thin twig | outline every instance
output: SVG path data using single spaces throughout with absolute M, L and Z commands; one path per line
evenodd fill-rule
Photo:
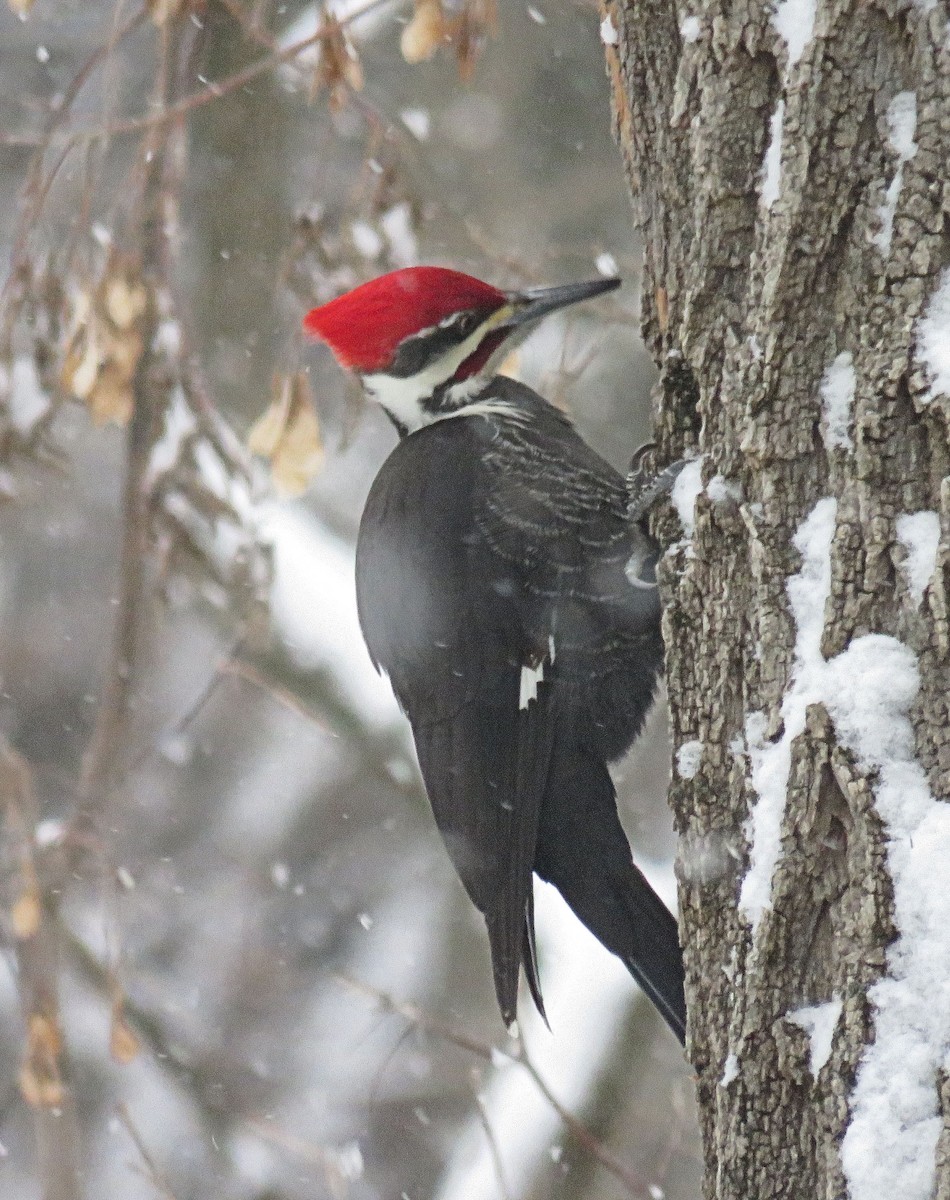
M 165 1069 L 171 1078 L 177 1081 L 194 1073 L 193 1057 L 179 1053 L 175 1049 L 179 1039 L 168 1037 L 161 1019 L 128 995 L 123 995 L 123 1015 L 133 1025 L 135 1032 L 150 1049 L 157 1063 Z M 59 915 L 56 919 L 60 930 L 64 950 L 70 955 L 71 963 L 80 973 L 85 981 L 111 1002 L 116 987 L 113 972 L 99 959 Z
M 281 1128 L 271 1121 L 266 1121 L 259 1118 L 250 1118 L 244 1121 L 244 1126 L 261 1139 L 288 1152 L 298 1158 L 322 1169 L 329 1185 L 336 1195 L 347 1183 L 340 1152 L 332 1147 L 326 1148 L 296 1136 Z
M 373 999 L 383 1011 L 399 1015 L 417 1027 L 494 1065 L 499 1055 L 523 1067 L 546 1100 L 574 1137 L 604 1168 L 622 1182 L 629 1194 L 641 1200 L 650 1200 L 653 1194 L 648 1183 L 635 1171 L 616 1157 L 588 1128 L 555 1097 L 527 1054 L 522 1040 L 511 1050 L 494 1047 L 441 1021 L 414 1004 L 400 1001 L 366 983 L 340 973 L 333 977 L 349 988 Z
M 260 689 L 280 704 L 330 736 L 336 738 L 340 735 L 306 705 L 289 689 L 269 677 L 249 662 L 238 657 L 232 657 L 222 661 L 218 669 L 221 676 L 231 676 L 244 681 Z
M 125 1103 L 119 1103 L 116 1108 L 117 1117 L 129 1135 L 143 1163 L 145 1176 L 155 1189 L 158 1195 L 164 1200 L 176 1200 L 174 1193 L 153 1158 Z
M 342 985 L 375 1001 L 382 1011 L 401 1016 L 415 1026 L 492 1064 L 499 1054 L 515 1063 L 520 1060 L 515 1052 L 498 1048 L 443 1022 L 410 1002 L 398 1001 L 386 993 L 364 982 L 340 973 L 332 975 Z
M 614 1155 L 592 1131 L 560 1102 L 551 1091 L 548 1085 L 532 1062 L 522 1040 L 517 1060 L 526 1070 L 539 1090 L 579 1144 L 596 1158 L 609 1171 L 622 1181 L 632 1195 L 638 1197 L 649 1198 L 653 1196 L 649 1183 L 640 1175 Z
M 156 1063 L 175 1087 L 183 1091 L 201 1114 L 212 1139 L 214 1129 L 220 1127 L 221 1111 L 208 1103 L 207 1096 L 215 1090 L 209 1086 L 194 1086 L 199 1079 L 199 1069 L 195 1064 L 201 1058 L 197 1052 L 180 1051 L 181 1038 L 167 1036 L 161 1019 L 128 996 L 123 997 L 123 1013 L 150 1050 Z M 243 1119 L 242 1124 L 262 1138 L 323 1169 L 329 1179 L 338 1182 L 342 1175 L 339 1154 L 332 1148 L 325 1148 L 294 1136 L 271 1123 L 253 1117 Z M 111 1000 L 114 984 L 111 972 L 60 918 L 59 924 L 65 946 L 84 979 L 105 997 Z M 148 1170 L 147 1175 L 166 1200 L 175 1200 L 167 1183 L 148 1152 L 124 1105 L 119 1105 L 118 1113 L 134 1142 Z
M 500 1194 L 503 1200 L 511 1200 L 511 1194 L 507 1186 L 499 1147 L 484 1103 L 481 1096 L 476 1092 L 474 1096 L 477 1114 L 485 1134 Z
M 0 144 L 15 145 L 36 144 L 37 152 L 32 158 L 28 176 L 22 192 L 24 200 L 29 199 L 20 218 L 10 258 L 10 268 L 0 294 L 0 303 L 6 301 L 11 281 L 17 278 L 24 261 L 30 232 L 38 219 L 50 189 L 59 171 L 75 144 L 74 139 L 69 139 L 48 174 L 43 178 L 43 161 L 56 133 L 66 121 L 78 96 L 94 72 L 112 53 L 118 46 L 144 23 L 149 13 L 144 5 L 106 41 L 98 46 L 81 66 L 50 113 L 46 127 L 33 143 L 13 135 L 0 134 Z
M 322 29 L 284 48 L 277 49 L 223 80 L 209 83 L 205 89 L 164 107 L 158 112 L 125 119 L 100 127 L 75 131 L 71 136 L 74 143 L 93 142 L 155 129 L 178 121 L 193 111 L 242 88 L 257 78 L 331 36 L 335 31 Z M 366 4 L 337 21 L 337 27 L 344 27 L 390 0 L 369 0 Z M 21 135 L 0 135 L 0 145 L 41 145 L 39 138 L 34 141 Z

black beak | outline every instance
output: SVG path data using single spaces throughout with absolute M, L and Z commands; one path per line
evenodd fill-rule
M 534 288 L 508 294 L 508 301 L 515 310 L 505 325 L 512 328 L 536 321 L 557 310 L 614 290 L 620 286 L 621 280 L 617 278 L 604 278 L 596 280 L 547 288 Z

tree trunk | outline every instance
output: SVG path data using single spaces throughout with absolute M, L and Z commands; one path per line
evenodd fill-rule
M 950 1196 L 950 1087 L 943 1069 L 950 1042 L 950 695 L 948 418 L 950 414 L 950 68 L 946 3 L 927 0 L 912 6 L 797 2 L 676 5 L 667 0 L 608 3 L 602 25 L 621 146 L 645 243 L 644 332 L 661 372 L 656 422 L 664 456 L 698 455 L 681 477 L 674 496 L 684 529 L 663 518 L 668 677 L 674 750 L 673 808 L 681 837 L 680 898 L 690 1006 L 690 1054 L 696 1070 L 706 1165 L 705 1196 L 725 1200 L 773 1197 L 917 1200 Z

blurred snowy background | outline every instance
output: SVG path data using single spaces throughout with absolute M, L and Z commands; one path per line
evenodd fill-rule
M 620 468 L 649 430 L 650 363 L 637 338 L 638 246 L 610 119 L 597 7 L 554 0 L 500 5 L 497 32 L 459 72 L 459 47 L 410 66 L 399 49 L 412 6 L 381 5 L 351 29 L 364 86 L 347 63 L 273 68 L 190 112 L 169 271 L 176 307 L 162 329 L 185 374 L 158 421 L 146 479 L 156 507 L 121 765 L 81 846 L 70 845 L 86 755 L 106 685 L 121 584 L 126 428 L 92 423 L 86 407 L 55 393 L 81 372 L 46 361 L 68 335 L 50 324 L 49 290 L 79 288 L 129 223 L 128 192 L 139 144 L 132 137 L 52 142 L 45 166 L 63 159 L 24 242 L 25 182 L 46 115 L 96 49 L 130 23 L 77 95 L 67 130 L 89 129 L 147 112 L 163 6 L 137 22 L 135 6 L 40 0 L 26 14 L 0 7 L 0 245 L 11 276 L 1 326 L 0 673 L 2 736 L 31 774 L 35 808 L 6 799 L 4 956 L 0 972 L 0 1194 L 7 1200 L 40 1198 L 58 1136 L 76 1138 L 87 1198 L 440 1200 L 699 1195 L 699 1161 L 689 1073 L 678 1047 L 622 969 L 539 884 L 540 961 L 551 1032 L 523 1005 L 525 1062 L 496 1014 L 484 928 L 458 884 L 430 817 L 404 720 L 368 660 L 355 620 L 352 547 L 365 493 L 396 436 L 380 413 L 364 407 L 322 349 L 300 345 L 299 320 L 306 307 L 383 270 L 417 261 L 450 264 L 504 285 L 563 282 L 619 271 L 627 284 L 616 297 L 550 324 L 520 353 L 519 374 L 570 411 L 587 439 Z M 70 864 L 40 918 L 51 939 L 74 1130 L 53 1102 L 38 1120 L 23 1067 L 33 914 L 29 863 L 59 854 Z M 262 467 L 245 465 L 240 445 L 271 400 L 275 374 L 307 367 L 321 427 L 322 467 L 299 500 L 273 495 Z M 316 28 L 300 4 L 193 5 L 186 18 L 201 29 L 188 94 L 242 70 Z M 664 798 L 669 756 L 660 713 L 617 777 L 623 817 L 640 860 L 672 903 L 672 835 Z M 194 560 L 240 560 L 244 591 L 270 592 L 266 638 L 231 570 L 182 565 L 183 525 Z

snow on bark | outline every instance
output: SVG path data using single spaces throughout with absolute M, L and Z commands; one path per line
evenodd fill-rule
M 730 500 L 739 503 L 743 498 L 743 491 L 741 485 L 734 480 L 728 479 L 720 473 L 712 477 L 706 487 L 706 495 L 716 504 L 725 503 Z
M 734 480 L 728 479 L 721 474 L 714 475 L 704 489 L 702 482 L 702 458 L 687 462 L 678 475 L 671 490 L 671 501 L 676 511 L 685 536 L 683 544 L 693 538 L 695 531 L 695 508 L 698 497 L 703 493 L 715 504 L 730 502 L 740 503 L 743 498 L 742 487 Z
M 678 476 L 671 491 L 671 499 L 680 521 L 686 539 L 691 540 L 695 530 L 695 503 L 702 490 L 701 474 L 702 470 L 702 461 L 698 459 L 686 464 Z
M 930 383 L 929 389 L 924 395 L 924 400 L 935 401 L 939 395 L 950 398 L 950 267 L 942 272 L 939 283 L 929 299 L 924 315 L 918 324 L 916 334 L 917 360 L 924 368 Z
M 691 740 L 679 746 L 675 754 L 677 773 L 684 779 L 694 778 L 699 768 L 703 750 L 703 745 L 701 741 Z
M 897 156 L 898 166 L 885 195 L 884 203 L 877 209 L 881 224 L 873 240 L 886 258 L 890 253 L 895 212 L 903 183 L 904 165 L 916 155 L 918 147 L 914 139 L 917 117 L 915 92 L 903 91 L 895 96 L 888 107 L 887 116 L 889 129 L 888 144 Z
M 816 0 L 778 0 L 772 18 L 772 24 L 786 44 L 787 58 L 787 69 L 792 68 L 799 62 L 806 47 L 812 39 L 816 12 Z
M 767 740 L 765 714 L 751 713 L 746 717 L 745 734 L 751 766 L 751 781 L 758 798 L 745 829 L 750 843 L 749 867 L 741 885 L 740 906 L 755 931 L 770 902 L 772 877 L 780 854 L 780 838 L 791 764 L 791 744 L 804 728 L 808 706 L 822 698 L 824 661 L 820 650 L 826 604 L 831 588 L 830 550 L 838 504 L 833 498 L 821 498 L 799 527 L 792 542 L 803 558 L 801 569 L 788 580 L 787 589 L 796 631 L 792 676 L 782 704 L 783 733 L 777 741 Z
M 836 512 L 834 499 L 821 499 L 799 528 L 793 541 L 803 558 L 802 569 L 788 580 L 788 593 L 796 628 L 794 667 L 782 707 L 783 736 L 776 742 L 765 740 L 765 716 L 750 713 L 745 726 L 757 802 L 749 820 L 750 865 L 741 887 L 740 904 L 755 930 L 770 902 L 771 882 L 778 859 L 793 740 L 803 731 L 808 705 L 822 703 L 831 716 L 837 738 L 872 778 L 877 811 L 886 825 L 898 939 L 888 952 L 889 975 L 869 991 L 875 1007 L 875 1041 L 866 1052 L 852 1096 L 852 1117 L 841 1152 L 852 1200 L 878 1200 L 880 1196 L 899 1195 L 905 1200 L 927 1200 L 932 1191 L 935 1147 L 942 1123 L 938 1111 L 937 1074 L 950 1046 L 950 890 L 935 885 L 950 855 L 950 806 L 934 801 L 915 755 L 913 730 L 908 715 L 920 685 L 914 652 L 893 637 L 875 633 L 855 638 L 843 652 L 825 661 L 820 649 L 831 576 L 830 551 Z M 829 1007 L 822 1015 L 800 1009 L 791 1018 L 809 1027 L 813 1075 L 826 1060 L 837 1016 Z M 915 587 L 930 568 L 931 548 L 927 543 L 927 562 L 915 576 Z M 923 538 L 912 526 L 915 547 Z
M 611 14 L 608 13 L 603 19 L 600 26 L 600 35 L 602 43 L 606 46 L 616 46 L 619 41 L 619 36 Z
M 785 109 L 785 101 L 781 98 L 777 103 L 770 120 L 769 132 L 769 141 L 763 161 L 762 180 L 760 194 L 761 204 L 769 210 L 780 195 L 783 128 Z
M 738 1059 L 735 1054 L 730 1052 L 727 1056 L 725 1061 L 722 1075 L 720 1081 L 720 1086 L 726 1088 L 738 1077 L 740 1068 Z
M 852 423 L 856 378 L 852 354 L 846 351 L 837 355 L 824 374 L 820 387 L 824 421 L 823 428 L 823 439 L 828 449 L 837 448 L 853 451 L 854 445 L 850 432 L 850 427 Z
M 872 634 L 857 639 L 829 665 L 828 705 L 838 737 L 854 754 L 860 767 L 875 777 L 875 806 L 886 827 L 888 863 L 894 890 L 895 923 L 900 935 L 888 950 L 888 975 L 869 990 L 874 1009 L 874 1040 L 865 1053 L 851 1097 L 851 1119 L 842 1146 L 842 1161 L 852 1200 L 877 1200 L 882 1196 L 899 1196 L 904 1200 L 930 1200 L 934 1181 L 934 1153 L 940 1129 L 937 1076 L 950 1048 L 950 890 L 940 885 L 950 851 L 950 806 L 932 798 L 925 774 L 915 755 L 914 731 L 908 715 L 919 690 L 918 660 L 910 649 L 891 636 Z
M 800 1008 L 789 1013 L 788 1018 L 805 1030 L 810 1039 L 809 1068 L 812 1077 L 816 1078 L 830 1057 L 834 1032 L 843 1009 L 843 1001 L 836 997 L 824 1003 Z
M 911 514 L 903 514 L 897 518 L 896 525 L 897 540 L 907 553 L 902 569 L 915 604 L 919 608 L 925 591 L 934 576 L 940 537 L 940 518 L 938 513 L 927 509 Z

